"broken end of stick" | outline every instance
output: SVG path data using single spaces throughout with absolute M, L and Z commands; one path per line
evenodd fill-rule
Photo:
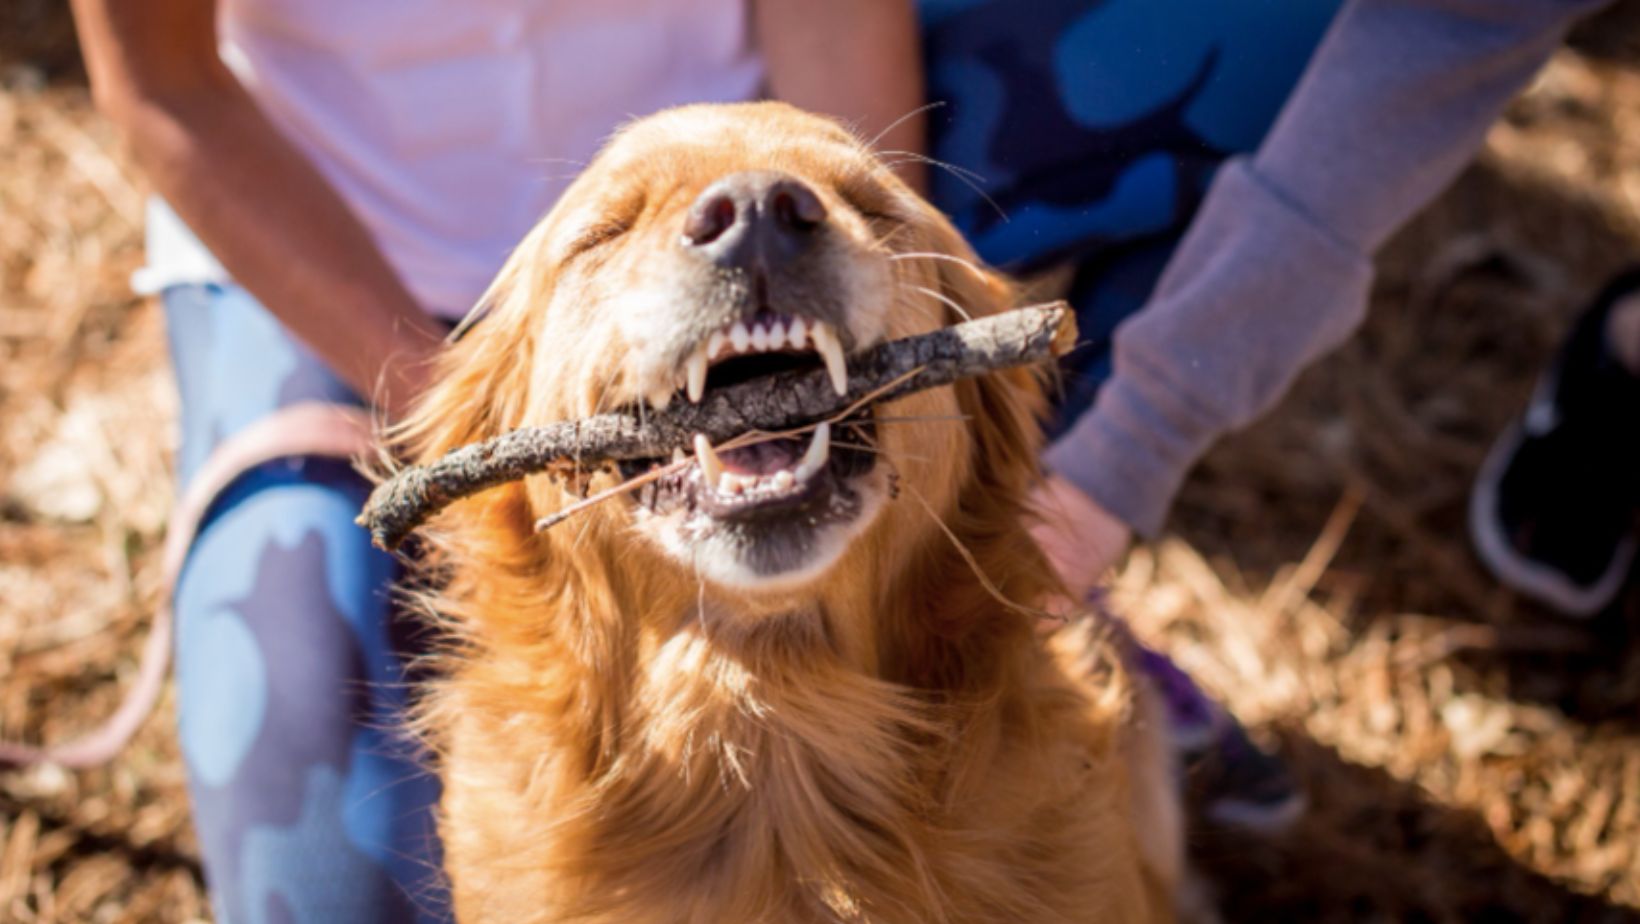
M 1062 299 L 1048 305 L 1049 308 L 1056 309 L 1058 313 L 1056 330 L 1050 348 L 1053 355 L 1058 358 L 1065 355 L 1077 346 L 1079 332 L 1075 313 L 1070 304 Z
M 390 552 L 395 551 L 402 540 L 402 536 L 392 535 L 388 527 L 382 523 L 379 515 L 368 506 L 354 521 L 356 525 L 365 529 L 369 532 L 372 545 L 379 550 Z
M 377 548 L 389 552 L 396 551 L 406 538 L 426 518 L 420 513 L 426 506 L 408 501 L 404 495 L 404 483 L 399 475 L 375 486 L 363 509 L 354 522 L 369 532 L 372 544 Z
M 372 546 L 382 551 L 390 553 L 396 551 L 399 542 L 379 528 L 371 528 L 368 522 L 362 522 L 358 524 L 369 529 Z

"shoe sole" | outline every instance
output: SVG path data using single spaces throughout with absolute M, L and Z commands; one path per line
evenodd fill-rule
M 1501 583 L 1515 591 L 1545 604 L 1568 616 L 1583 618 L 1592 617 L 1611 604 L 1624 583 L 1635 558 L 1636 543 L 1632 538 L 1620 544 L 1606 573 L 1593 586 L 1578 585 L 1561 572 L 1520 554 L 1499 529 L 1496 515 L 1498 487 L 1509 462 L 1524 440 L 1520 425 L 1516 421 L 1495 443 L 1477 475 L 1470 495 L 1469 522 L 1471 537 L 1480 558 Z
M 1202 813 L 1207 820 L 1221 827 L 1267 835 L 1279 834 L 1289 829 L 1307 811 L 1308 801 L 1302 793 L 1297 793 L 1280 803 L 1269 805 L 1232 800 L 1211 803 L 1203 808 Z

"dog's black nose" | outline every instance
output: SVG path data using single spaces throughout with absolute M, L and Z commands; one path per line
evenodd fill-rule
M 816 192 L 794 177 L 774 171 L 750 171 L 729 176 L 715 182 L 700 194 L 687 213 L 683 229 L 683 246 L 722 267 L 745 269 L 782 267 L 809 249 L 828 212 Z

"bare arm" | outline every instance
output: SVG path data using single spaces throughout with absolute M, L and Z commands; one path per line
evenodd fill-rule
M 391 413 L 400 410 L 416 391 L 427 359 L 439 348 L 440 328 L 416 304 L 361 224 L 313 166 L 273 126 L 218 58 L 214 0 L 71 0 L 98 107 L 119 126 L 153 185 L 233 276 L 362 395 L 375 398 Z
M 756 0 L 754 7 L 756 39 L 765 56 L 772 95 L 806 109 L 836 115 L 856 125 L 866 139 L 877 137 L 876 147 L 883 152 L 925 153 L 926 119 L 917 111 L 925 102 L 921 52 L 914 3 L 908 0 Z M 919 191 L 924 190 L 925 170 L 915 158 L 902 156 L 897 171 Z

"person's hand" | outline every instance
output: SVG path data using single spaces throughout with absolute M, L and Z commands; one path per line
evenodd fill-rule
M 1033 492 L 1033 500 L 1041 514 L 1041 521 L 1032 528 L 1033 535 L 1071 593 L 1079 600 L 1085 597 L 1122 555 L 1133 537 L 1131 529 L 1076 486 L 1058 475 L 1051 475 Z

